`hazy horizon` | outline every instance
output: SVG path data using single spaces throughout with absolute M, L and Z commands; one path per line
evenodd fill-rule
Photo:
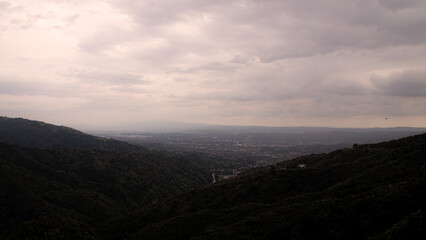
M 84 127 L 78 130 L 93 132 L 118 132 L 155 133 L 159 133 L 163 132 L 167 133 L 174 132 L 199 131 L 204 131 L 237 130 L 235 129 L 244 130 L 251 130 L 256 129 L 256 131 L 262 130 L 269 131 L 273 131 L 273 129 L 307 129 L 328 130 L 326 129 L 335 130 L 375 130 L 405 129 L 405 128 L 413 130 L 419 129 L 426 130 L 426 127 L 418 126 L 404 126 L 382 127 L 343 127 L 321 126 L 277 126 L 255 125 L 230 125 L 210 124 L 198 123 L 176 122 L 163 122 L 146 122 L 123 125 L 112 126 L 100 128 L 95 126 Z
M 144 1 L 122 0 L 76 0 L 72 1 L 58 0 L 0 0 L 0 116 L 19 117 L 87 130 L 108 130 L 168 123 L 246 126 L 287 126 L 367 128 L 378 127 L 426 127 L 426 2 L 422 0 L 364 0 L 358 1 L 342 0 L 308 1 L 286 0 L 257 1 L 251 0 L 227 1 L 170 0 Z
M 266 133 L 275 132 L 301 131 L 306 130 L 310 132 L 324 132 L 337 130 L 361 132 L 368 131 L 426 131 L 426 127 L 418 126 L 405 126 L 383 127 L 350 127 L 316 126 L 277 126 L 255 125 L 230 125 L 212 124 L 168 121 L 144 122 L 125 124 L 119 124 L 112 126 L 80 126 L 77 124 L 70 124 L 70 125 L 54 122 L 44 121 L 41 119 L 30 119 L 21 117 L 5 116 L 0 116 L 0 117 L 13 118 L 20 118 L 32 121 L 40 121 L 49 124 L 68 127 L 91 134 L 112 133 L 124 133 L 128 134 L 135 133 L 141 134 L 146 133 L 150 134 L 161 133 L 180 133 L 213 132 L 220 132 L 224 131 L 229 133 L 236 132 L 262 132 Z

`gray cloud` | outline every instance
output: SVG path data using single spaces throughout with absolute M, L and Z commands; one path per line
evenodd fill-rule
M 107 29 L 102 29 L 83 40 L 78 44 L 79 48 L 87 52 L 92 53 L 98 53 L 104 50 L 106 50 L 118 44 L 128 41 L 129 33 L 121 29 L 117 28 L 105 28 Z
M 0 80 L 0 92 L 1 94 L 22 95 L 32 95 L 47 94 L 48 91 L 36 85 L 31 82 L 21 82 L 7 81 L 2 80 L 1 82 Z
M 397 11 L 404 10 L 404 9 L 418 6 L 424 4 L 424 1 L 420 0 L 407 0 L 403 1 L 395 0 L 380 0 L 378 1 L 380 5 L 388 9 L 393 11 Z
M 73 14 L 73 15 L 65 17 L 64 19 L 66 22 L 66 23 L 70 24 L 77 20 L 80 16 L 79 14 Z
M 22 0 L 18 3 L 0 1 L 0 43 L 2 55 L 0 70 L 5 77 L 0 77 L 0 110 L 10 109 L 9 104 L 17 101 L 24 111 L 31 112 L 35 103 L 40 104 L 46 99 L 68 96 L 61 104 L 69 104 L 77 116 L 80 111 L 89 114 L 95 123 L 103 121 L 98 116 L 111 119 L 121 118 L 150 120 L 173 119 L 180 121 L 250 124 L 290 124 L 326 125 L 338 118 L 347 123 L 369 125 L 373 116 L 383 120 L 382 115 L 399 116 L 401 125 L 406 117 L 414 125 L 426 119 L 425 93 L 426 35 L 426 2 L 422 0 L 324 0 L 210 1 L 188 0 L 157 0 L 137 1 L 129 0 L 87 1 L 46 0 L 38 2 Z M 52 113 L 56 103 L 54 101 L 48 104 Z
M 412 98 L 419 97 L 426 97 L 426 71 L 407 70 L 399 73 L 392 74 L 386 77 L 382 77 L 374 76 L 371 80 L 381 94 L 389 96 L 406 97 Z
M 209 62 L 209 63 L 199 66 L 187 68 L 188 69 L 174 69 L 169 72 L 184 73 L 194 73 L 207 71 L 210 72 L 231 72 L 235 70 L 236 68 L 232 66 L 218 62 Z
M 207 2 L 187 0 L 188 1 L 145 1 L 141 2 L 127 1 L 114 1 L 116 5 L 130 14 L 143 32 L 148 29 L 153 36 L 160 37 L 175 37 L 176 41 L 180 36 L 171 36 L 166 27 L 178 23 L 189 26 L 195 23 L 204 23 L 204 27 L 198 30 L 206 37 L 204 47 L 224 51 L 231 49 L 236 49 L 249 55 L 258 56 L 263 62 L 272 62 L 283 58 L 306 57 L 333 52 L 343 49 L 375 49 L 388 46 L 408 44 L 423 44 L 426 36 L 426 17 L 424 13 L 424 7 L 419 9 L 420 1 L 401 4 L 395 2 L 387 3 L 380 1 L 339 1 L 335 0 L 323 1 L 298 1 L 294 0 L 257 2 L 253 1 L 236 2 L 222 1 Z M 191 52 L 194 48 L 177 41 L 177 48 L 182 49 L 181 54 Z M 200 43 L 183 35 L 179 38 L 184 38 L 189 42 Z M 405 11 L 388 11 L 389 8 L 394 9 L 403 8 Z
M 0 10 L 2 10 L 7 8 L 11 5 L 9 3 L 4 1 L 0 1 Z
M 247 63 L 249 60 L 249 58 L 245 56 L 241 55 L 236 55 L 228 62 L 232 63 L 241 64 Z
M 65 97 L 82 97 L 85 93 L 79 87 L 69 83 L 56 83 L 42 80 L 38 79 L 28 79 L 20 77 L 14 76 L 0 76 L 0 94 L 15 96 L 42 96 Z
M 144 85 L 150 83 L 148 80 L 144 80 L 143 76 L 138 74 L 134 74 L 115 72 L 98 71 L 78 70 L 71 70 L 63 75 L 79 79 L 83 82 L 98 83 L 102 84 L 123 85 Z

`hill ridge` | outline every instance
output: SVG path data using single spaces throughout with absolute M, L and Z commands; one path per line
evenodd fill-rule
M 25 147 L 31 147 L 47 149 L 62 148 L 78 148 L 95 149 L 113 151 L 119 151 L 123 152 L 130 151 L 146 151 L 146 148 L 139 146 L 132 145 L 126 142 L 94 136 L 66 126 L 58 126 L 40 121 L 18 118 L 0 117 L 0 141 Z

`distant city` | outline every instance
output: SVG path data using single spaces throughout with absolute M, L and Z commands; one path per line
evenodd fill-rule
M 424 128 L 395 128 L 353 129 L 318 128 L 301 127 L 297 128 L 237 127 L 223 127 L 217 128 L 170 133 L 113 132 L 93 132 L 92 134 L 120 140 L 158 150 L 167 150 L 187 153 L 192 152 L 198 152 L 218 157 L 227 163 L 225 167 L 209 169 L 216 174 L 216 180 L 229 178 L 247 169 L 269 165 L 301 156 L 316 153 L 326 153 L 343 148 L 350 148 L 355 144 L 363 144 L 384 141 L 426 132 Z

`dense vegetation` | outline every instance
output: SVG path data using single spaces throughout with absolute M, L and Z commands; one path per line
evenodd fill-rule
M 425 239 L 424 227 L 426 200 L 426 134 L 384 143 L 364 145 L 356 145 L 351 149 L 344 149 L 327 154 L 313 155 L 299 158 L 259 170 L 241 177 L 188 192 L 170 200 L 153 205 L 138 212 L 110 223 L 102 231 L 105 239 L 368 239 Z
M 104 221 L 130 212 L 140 207 L 162 199 L 168 198 L 184 191 L 205 185 L 211 181 L 211 174 L 185 159 L 176 158 L 172 155 L 144 154 L 133 152 L 124 153 L 93 150 L 65 149 L 57 150 L 50 150 L 28 149 L 6 144 L 0 144 L 0 188 L 1 200 L 0 209 L 1 213 L 0 226 L 3 230 L 15 228 L 19 223 L 42 216 L 63 216 L 89 223 Z
M 185 191 L 206 185 L 211 181 L 211 173 L 179 155 L 168 152 L 153 151 L 118 141 L 99 138 L 82 133 L 72 129 L 21 119 L 3 119 L 7 124 L 0 124 L 2 133 L 0 138 L 26 145 L 49 148 L 48 149 L 28 148 L 0 142 L 0 239 L 9 236 L 20 240 L 30 236 L 40 235 L 39 239 L 44 239 L 51 235 L 51 239 L 70 239 L 71 233 L 76 232 L 75 239 L 81 239 L 82 235 L 94 237 L 93 227 L 102 222 L 125 215 L 145 205 L 169 198 Z M 16 136 L 5 126 L 9 126 L 17 132 Z M 114 151 L 98 150 L 106 148 Z

